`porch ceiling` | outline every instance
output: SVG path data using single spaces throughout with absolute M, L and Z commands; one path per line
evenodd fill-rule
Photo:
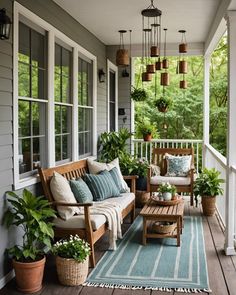
M 118 30 L 121 29 L 133 30 L 132 39 L 133 43 L 137 44 L 141 43 L 141 10 L 149 6 L 150 0 L 121 0 L 117 1 L 105 0 L 93 1 L 95 0 L 82 0 L 78 1 L 72 0 L 53 0 L 80 23 L 107 45 L 115 45 L 119 44 L 119 37 Z M 221 2 L 226 0 L 158 0 L 154 0 L 154 5 L 163 11 L 162 20 L 163 27 L 168 28 L 168 43 L 178 43 L 180 39 L 178 32 L 179 29 L 187 29 L 187 39 L 189 43 L 196 42 L 205 42 L 216 14 L 218 8 Z M 128 35 L 125 42 L 128 43 Z

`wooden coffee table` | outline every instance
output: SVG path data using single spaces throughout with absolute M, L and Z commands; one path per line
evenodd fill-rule
M 180 236 L 182 232 L 183 224 L 184 203 L 183 199 L 180 203 L 172 206 L 163 206 L 157 205 L 156 201 L 150 200 L 143 208 L 140 213 L 143 218 L 143 234 L 142 239 L 143 245 L 146 245 L 147 238 L 177 238 L 177 246 L 180 246 Z M 167 234 L 162 234 L 156 233 L 152 231 L 152 224 L 157 221 L 176 222 L 177 225 L 174 231 Z

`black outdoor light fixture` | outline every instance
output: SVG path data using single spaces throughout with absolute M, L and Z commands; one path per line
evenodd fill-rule
M 105 73 L 103 69 L 99 69 L 98 74 L 99 78 L 99 82 L 101 83 L 105 82 Z
M 10 31 L 11 25 L 12 23 L 10 19 L 6 14 L 6 9 L 2 8 L 1 10 L 0 8 L 0 39 L 3 40 L 9 39 L 10 35 Z

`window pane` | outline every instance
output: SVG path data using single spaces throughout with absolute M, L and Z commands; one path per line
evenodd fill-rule
M 70 159 L 71 157 L 71 152 L 70 154 L 71 146 L 71 136 L 69 135 L 63 135 L 62 138 L 62 150 L 63 148 L 62 156 L 62 160 L 66 159 Z
M 30 128 L 30 102 L 26 101 L 19 101 L 18 113 L 19 131 L 18 129 L 19 137 L 23 137 L 30 136 L 31 131 Z
M 33 134 L 34 136 L 41 135 L 45 135 L 46 131 L 46 104 L 42 103 L 32 102 L 32 118 L 33 130 Z
M 70 78 L 68 77 L 62 76 L 62 102 L 67 103 L 71 103 L 70 94 Z
M 61 136 L 56 136 L 55 139 L 55 155 L 56 161 L 60 161 L 61 159 Z
M 33 170 L 37 169 L 40 165 L 41 167 L 40 158 L 40 148 L 42 144 L 42 140 L 43 141 L 41 138 L 41 144 L 40 142 L 40 138 L 34 138 L 33 141 Z
M 110 105 L 110 131 L 115 131 L 115 103 L 111 102 Z
M 85 121 L 84 119 L 85 123 L 84 130 L 87 131 L 91 131 L 92 127 L 92 110 L 90 109 L 85 109 Z
M 61 134 L 61 107 L 59 106 L 55 106 L 55 134 Z
M 70 133 L 71 131 L 71 108 L 69 107 L 62 107 L 62 116 L 61 120 L 62 124 L 62 133 Z
M 85 154 L 91 153 L 92 152 L 91 147 L 91 134 L 92 133 L 89 132 L 85 133 Z
M 22 23 L 20 23 L 19 26 L 19 53 L 21 53 L 22 54 L 18 56 L 22 58 L 23 58 L 24 55 L 24 62 L 28 63 L 28 64 L 30 63 L 29 59 L 30 55 L 30 31 L 29 27 L 28 27 Z M 19 59 L 22 61 L 23 61 L 23 59 Z
M 54 97 L 56 102 L 61 102 L 61 76 L 57 74 L 55 74 L 54 79 Z
M 78 128 L 79 132 L 84 131 L 85 127 L 84 120 L 85 122 L 84 110 L 83 108 L 79 108 L 78 113 Z
M 115 102 L 115 73 L 112 72 L 108 73 L 110 74 L 110 101 Z
M 26 172 L 31 171 L 31 143 L 30 139 L 20 139 L 19 142 L 19 173 L 21 174 Z
M 19 96 L 26 97 L 30 97 L 30 66 L 29 66 L 25 64 L 19 63 L 18 68 L 18 90 Z
M 62 75 L 67 76 L 69 77 L 70 75 L 71 57 L 71 52 L 63 48 L 62 49 Z
M 80 156 L 85 154 L 84 145 L 84 133 L 80 133 L 79 136 L 79 154 Z
M 54 68 L 55 72 L 56 73 L 61 74 L 61 46 L 60 46 L 56 44 L 55 45 L 55 70 Z
M 88 106 L 92 106 L 93 104 L 93 98 L 92 100 L 93 94 L 93 67 L 92 63 L 88 63 L 88 91 L 87 104 Z
M 45 37 L 41 34 L 33 30 L 31 30 L 31 51 L 32 64 L 36 65 L 36 66 L 44 69 L 45 67 Z

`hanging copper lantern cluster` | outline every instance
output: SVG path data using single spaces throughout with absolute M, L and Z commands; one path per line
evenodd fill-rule
M 127 49 L 125 49 L 124 40 L 124 34 L 128 31 L 124 30 L 119 30 L 120 36 L 120 44 L 119 48 L 116 53 L 116 62 L 117 66 L 128 66 L 130 64 L 129 59 L 129 54 Z
M 179 45 L 179 59 L 177 69 L 177 73 L 182 75 L 182 79 L 180 81 L 180 88 L 182 89 L 186 89 L 187 87 L 187 82 L 185 78 L 185 76 L 187 73 L 188 69 L 188 65 L 186 59 L 185 61 L 185 56 L 187 52 L 187 46 L 186 37 L 185 35 L 186 31 L 184 30 L 179 30 L 179 34 L 180 32 L 182 36 L 181 38 L 181 42 Z
M 142 17 L 142 63 L 143 67 L 142 74 L 142 82 L 148 82 L 152 80 L 152 75 L 156 73 L 156 70 L 161 70 L 160 62 L 160 53 L 161 31 L 161 19 L 162 11 L 157 8 L 153 5 L 153 0 L 151 0 L 151 5 L 145 9 L 141 11 Z M 153 63 L 153 58 L 159 58 L 159 59 L 156 63 Z M 159 64 L 158 63 L 159 60 Z

